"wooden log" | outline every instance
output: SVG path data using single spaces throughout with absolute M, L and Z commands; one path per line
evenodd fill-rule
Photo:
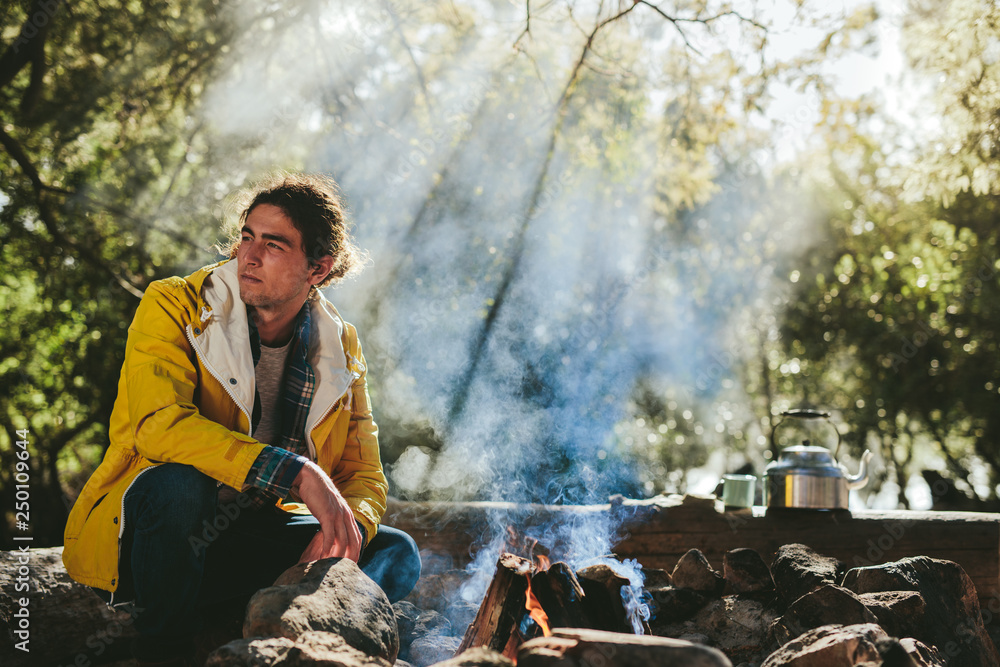
M 496 572 L 481 604 L 475 619 L 468 629 L 456 654 L 473 647 L 486 647 L 505 654 L 515 649 L 521 640 L 511 637 L 516 634 L 517 626 L 526 612 L 525 605 L 528 578 L 535 570 L 534 566 L 529 560 L 505 553 L 499 557 Z
M 584 602 L 585 592 L 572 569 L 565 562 L 555 562 L 546 570 L 537 572 L 531 576 L 531 588 L 547 616 L 550 629 L 557 628 L 596 628 L 595 621 L 589 614 Z
M 613 547 L 619 558 L 636 558 L 645 567 L 671 570 L 682 555 L 692 548 L 699 548 L 716 568 L 721 568 L 725 551 L 741 547 L 756 549 L 769 564 L 780 545 L 802 542 L 822 554 L 838 558 L 849 567 L 879 564 L 919 555 L 953 561 L 961 565 L 974 581 L 982 606 L 1000 614 L 1000 514 L 965 512 L 770 510 L 765 516 L 755 516 L 750 510 L 724 511 L 721 503 L 710 497 L 660 496 L 652 499 L 604 505 L 578 506 L 519 505 L 510 503 L 424 503 L 391 501 L 384 522 L 410 532 L 422 549 L 451 556 L 458 568 L 469 562 L 476 549 L 490 534 L 490 525 L 513 526 L 518 530 L 589 518 L 618 521 L 628 535 Z
M 617 575 L 609 566 L 601 564 L 589 566 L 577 572 L 577 577 L 586 595 L 585 600 L 588 612 L 597 622 L 591 627 L 616 632 L 632 632 L 627 618 L 627 614 L 622 597 L 622 588 L 629 585 L 629 581 Z

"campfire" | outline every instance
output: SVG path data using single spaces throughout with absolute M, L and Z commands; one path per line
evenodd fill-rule
M 447 565 L 428 573 L 411 599 L 417 609 L 406 612 L 417 619 L 420 609 L 438 609 L 452 621 L 450 631 L 434 640 L 412 634 L 415 649 L 401 656 L 416 665 L 429 665 L 446 657 L 477 647 L 502 654 L 522 667 L 537 665 L 582 665 L 581 655 L 597 652 L 590 664 L 684 664 L 678 656 L 713 665 L 778 665 L 855 664 L 854 658 L 874 664 L 955 665 L 1000 665 L 991 635 L 1000 618 L 1000 603 L 995 603 L 998 525 L 994 516 L 903 512 L 820 512 L 792 509 L 757 517 L 750 511 L 724 511 L 713 498 L 690 497 L 647 502 L 627 501 L 604 509 L 535 507 L 517 523 L 536 536 L 554 532 L 533 526 L 568 526 L 602 511 L 622 520 L 628 531 L 613 547 L 627 560 L 605 557 L 593 562 L 575 562 L 557 540 L 546 547 L 509 540 L 489 567 L 481 562 L 471 571 Z M 460 535 L 483 534 L 472 513 L 452 519 L 448 532 L 425 531 L 428 541 L 457 560 L 463 545 Z M 476 589 L 473 601 L 456 593 Z M 427 508 L 419 505 L 425 522 Z
M 532 589 L 531 582 L 531 573 L 525 573 L 527 581 L 525 600 L 525 608 L 529 616 L 542 631 L 543 636 L 551 636 L 548 616 Z M 542 571 L 547 570 L 550 564 L 545 556 L 539 556 Z
M 521 643 L 538 636 L 552 636 L 551 628 L 583 628 L 621 632 L 631 631 L 621 590 L 630 590 L 629 580 L 616 574 L 608 565 L 590 566 L 575 572 L 566 562 L 551 563 L 542 555 L 534 561 L 505 552 L 499 558 L 496 571 L 474 621 L 466 632 L 460 649 L 483 645 L 514 659 Z
M 700 665 L 762 664 L 766 666 L 824 664 L 852 666 L 861 660 L 871 664 L 942 665 L 946 664 L 997 665 L 997 652 L 981 621 L 970 580 L 956 564 L 922 557 L 878 567 L 847 570 L 837 560 L 817 554 L 801 544 L 782 546 L 770 568 L 753 549 L 734 549 L 726 555 L 723 572 L 716 571 L 698 549 L 688 551 L 671 572 L 649 571 L 650 586 L 639 587 L 616 571 L 636 566 L 611 560 L 574 571 L 567 563 L 503 553 L 475 618 L 465 634 L 457 653 L 476 646 L 491 649 L 522 665 L 552 665 L 551 657 L 576 655 L 576 661 L 558 664 L 587 664 L 580 656 L 595 651 L 604 657 L 602 664 L 663 664 L 683 653 Z M 961 639 L 961 652 L 934 619 L 971 619 Z M 892 662 L 890 655 L 906 661 Z

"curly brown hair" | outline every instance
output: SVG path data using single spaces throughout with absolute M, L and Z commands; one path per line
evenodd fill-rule
M 268 204 L 279 207 L 301 233 L 307 257 L 312 264 L 323 256 L 331 256 L 334 261 L 331 271 L 316 288 L 326 287 L 363 268 L 367 255 L 355 245 L 349 233 L 349 226 L 345 213 L 345 207 L 337 183 L 326 175 L 279 172 L 268 176 L 238 194 L 232 206 L 242 211 L 237 220 L 226 224 L 225 231 L 229 241 L 218 248 L 221 253 L 233 260 L 240 245 L 242 227 L 250 213 L 259 205 Z

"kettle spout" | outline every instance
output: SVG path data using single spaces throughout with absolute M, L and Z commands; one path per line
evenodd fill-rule
M 868 464 L 872 454 L 870 450 L 866 450 L 862 455 L 858 474 L 854 476 L 847 476 L 846 480 L 849 491 L 864 487 L 868 480 Z

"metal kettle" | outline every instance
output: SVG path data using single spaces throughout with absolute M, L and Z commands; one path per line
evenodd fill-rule
M 804 440 L 802 444 L 783 448 L 776 459 L 765 468 L 764 493 L 766 506 L 774 508 L 848 509 L 849 490 L 862 488 L 868 482 L 868 462 L 872 455 L 867 449 L 862 456 L 858 474 L 852 477 L 835 459 L 841 443 L 840 433 L 828 412 L 805 409 L 795 409 L 782 412 L 779 420 L 772 429 L 771 438 L 772 452 L 777 449 L 775 434 L 779 425 L 789 418 L 808 420 L 819 419 L 826 420 L 837 434 L 837 443 L 833 454 L 825 447 L 811 445 L 809 440 Z

